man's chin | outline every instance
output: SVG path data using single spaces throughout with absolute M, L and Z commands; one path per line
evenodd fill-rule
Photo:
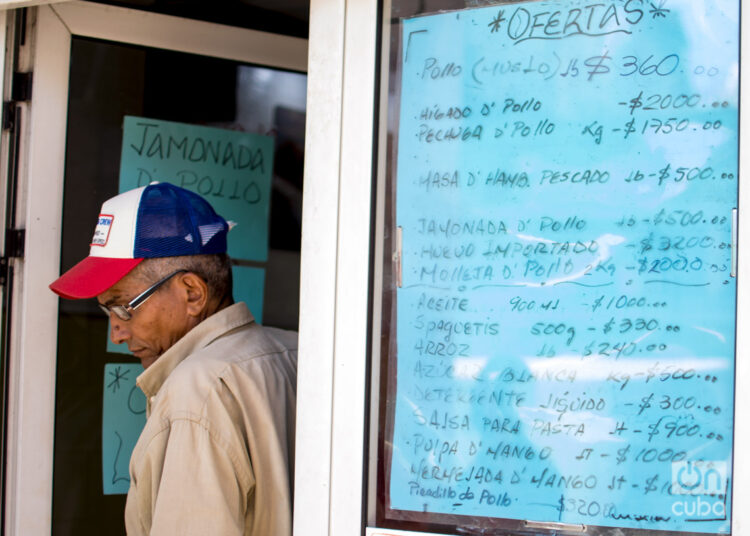
M 151 356 L 153 357 L 141 358 L 141 361 L 144 368 L 145 369 L 146 369 L 154 363 L 158 358 L 158 356 Z
M 145 370 L 156 361 L 158 357 L 153 355 L 146 350 L 134 350 L 136 351 L 131 351 L 132 355 L 140 360 Z

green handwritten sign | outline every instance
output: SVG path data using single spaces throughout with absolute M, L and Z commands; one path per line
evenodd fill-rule
M 273 138 L 256 134 L 131 116 L 125 116 L 120 169 L 120 192 L 146 185 L 153 181 L 169 182 L 197 193 L 206 198 L 221 216 L 238 224 L 236 229 L 228 234 L 229 254 L 236 259 L 266 261 L 268 252 L 268 227 L 273 156 Z
M 104 386 L 102 421 L 102 482 L 104 495 L 123 494 L 127 493 L 130 482 L 128 466 L 131 454 L 146 421 L 146 398 L 135 382 L 136 378 L 144 369 L 140 364 L 124 363 L 106 363 L 104 370 L 103 388 Z
M 233 295 L 236 302 L 245 302 L 258 323 L 263 323 L 264 286 L 265 282 L 265 269 L 261 268 L 244 266 L 232 266 L 233 284 Z

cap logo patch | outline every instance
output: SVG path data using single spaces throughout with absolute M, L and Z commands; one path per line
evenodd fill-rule
M 105 246 L 108 240 L 114 216 L 105 214 L 100 214 L 97 223 L 91 245 L 94 246 Z

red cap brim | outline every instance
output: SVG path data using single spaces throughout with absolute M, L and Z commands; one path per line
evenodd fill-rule
M 143 260 L 143 258 L 127 259 L 96 257 L 89 256 L 74 266 L 55 281 L 49 285 L 50 289 L 62 297 L 69 299 L 78 299 L 91 298 L 97 296 L 114 285 Z

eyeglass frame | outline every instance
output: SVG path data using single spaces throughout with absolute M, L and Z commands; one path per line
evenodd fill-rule
M 180 269 L 170 274 L 156 282 L 138 295 L 125 305 L 105 305 L 97 302 L 98 307 L 109 317 L 112 313 L 119 319 L 123 321 L 128 321 L 132 319 L 132 313 L 145 302 L 164 284 L 177 274 L 189 272 L 185 269 Z

